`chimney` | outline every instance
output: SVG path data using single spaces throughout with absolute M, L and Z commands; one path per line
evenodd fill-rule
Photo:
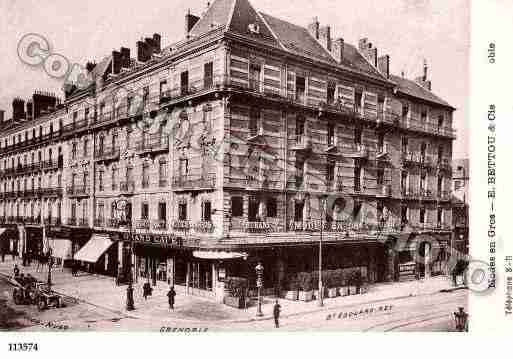
M 13 121 L 17 121 L 23 119 L 25 116 L 25 102 L 23 99 L 19 98 L 14 98 L 12 102 L 13 115 L 12 113 L 12 115 Z
M 137 41 L 137 60 L 140 62 L 145 62 L 149 59 L 148 52 L 149 54 L 148 44 L 144 41 L 140 40 L 142 41 Z
M 378 65 L 377 63 L 378 70 L 380 73 L 388 79 L 390 76 L 390 56 L 388 55 L 383 55 L 378 58 Z
M 32 97 L 33 109 L 33 119 L 37 119 L 43 114 L 48 113 L 52 111 L 56 108 L 57 102 L 57 98 L 55 94 L 43 91 L 35 91 Z
M 185 30 L 186 36 L 188 36 L 190 31 L 194 26 L 200 18 L 199 16 L 196 16 L 190 13 L 190 9 L 188 9 L 188 11 L 186 15 L 185 16 Z
M 33 105 L 32 101 L 27 101 L 26 106 L 26 116 L 28 121 L 32 120 L 33 118 Z
M 112 51 L 112 74 L 119 74 L 122 64 L 122 56 L 120 52 L 118 51 Z
M 431 82 L 432 81 L 428 80 L 428 67 L 427 62 L 428 61 L 424 60 L 423 67 L 423 71 L 422 76 L 416 77 L 415 80 L 421 86 L 429 91 L 431 91 Z
M 335 58 L 337 62 L 341 63 L 343 61 L 344 55 L 344 39 L 342 38 L 338 38 L 336 39 L 335 39 L 332 45 L 332 53 Z
M 368 42 L 368 38 L 363 38 L 359 40 L 358 44 L 358 48 L 361 54 L 375 67 L 377 67 L 377 48 L 373 47 L 372 43 Z
M 130 49 L 125 47 L 121 47 L 120 51 L 121 53 L 121 68 L 130 68 Z
M 317 17 L 315 17 L 311 20 L 313 21 L 307 26 L 308 31 L 312 37 L 313 36 L 315 39 L 319 39 L 319 22 Z
M 331 29 L 329 25 L 325 25 L 327 26 L 320 27 L 319 30 L 319 39 L 323 46 L 329 51 L 331 51 L 332 46 L 331 33 Z
M 161 51 L 161 35 L 157 33 L 156 32 L 153 36 L 153 42 L 155 47 L 154 50 L 155 53 L 160 53 Z

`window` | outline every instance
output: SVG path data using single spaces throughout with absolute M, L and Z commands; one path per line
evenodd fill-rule
M 180 221 L 184 221 L 187 220 L 187 203 L 183 202 L 178 204 L 178 218 Z
M 354 133 L 354 143 L 357 145 L 361 145 L 362 141 L 362 129 L 360 128 L 355 128 Z
M 179 166 L 179 172 L 181 176 L 187 176 L 188 174 L 188 169 L 189 171 L 188 164 L 188 159 L 184 158 L 186 159 L 180 159 Z
M 236 196 L 238 197 L 232 197 L 231 200 L 231 216 L 234 217 L 242 217 L 243 215 L 243 199 L 244 198 Z
M 384 184 L 384 169 L 382 168 L 378 168 L 377 173 L 377 185 L 380 186 Z
M 204 87 L 207 88 L 211 87 L 213 84 L 213 63 L 211 62 L 209 62 L 204 64 Z
M 335 87 L 336 89 L 335 83 L 330 81 L 327 86 L 327 103 L 330 104 L 334 103 L 335 99 Z
M 362 207 L 362 203 L 359 201 L 354 201 L 353 207 L 352 216 L 353 221 L 358 221 L 359 215 Z
M 439 175 L 441 176 L 438 176 L 437 183 L 437 191 L 440 195 L 443 190 L 443 176 Z
M 402 206 L 401 209 L 401 224 L 405 224 L 408 223 L 408 208 L 406 206 Z
M 168 96 L 167 91 L 167 81 L 165 80 L 161 80 L 159 86 L 159 90 L 160 98 L 162 98 Z
M 205 221 L 211 221 L 211 212 L 212 214 L 211 202 L 209 201 L 204 201 L 202 204 L 202 220 Z
M 403 154 L 409 153 L 408 152 L 408 139 L 407 137 L 403 137 L 401 141 L 401 150 Z
M 76 111 L 74 111 L 72 116 L 73 126 L 75 126 L 78 118 L 78 112 Z
M 403 191 L 406 190 L 407 186 L 408 173 L 406 171 L 402 171 L 401 174 L 401 188 Z
M 385 108 L 384 101 L 385 103 L 385 98 L 381 96 L 378 96 L 378 106 L 377 110 L 378 112 L 378 116 L 382 117 L 381 116 L 385 113 Z
M 438 161 L 441 162 L 443 158 L 443 145 L 439 145 L 438 148 Z
M 303 135 L 304 137 L 305 131 L 305 118 L 302 116 L 298 116 L 296 119 L 296 126 L 295 130 L 296 138 L 296 142 L 300 143 Z
M 185 95 L 188 94 L 189 86 L 189 80 L 188 71 L 185 71 L 181 73 L 180 77 L 180 81 L 181 95 Z
M 102 118 L 105 113 L 105 104 L 106 103 L 102 102 L 100 104 L 100 117 Z
M 443 210 L 442 208 L 438 208 L 437 211 L 437 222 L 438 226 L 442 226 L 441 225 L 443 222 Z
M 327 138 L 328 146 L 335 146 L 335 125 L 332 123 L 328 123 L 327 128 Z
M 141 219 L 147 220 L 149 217 L 149 207 L 148 203 L 142 203 L 141 208 Z
M 84 113 L 84 118 L 86 122 L 89 120 L 89 110 L 90 112 L 89 108 L 85 108 Z
M 458 190 L 463 187 L 463 181 L 459 180 L 455 180 L 454 183 L 454 190 Z
M 304 168 L 305 164 L 304 160 L 298 159 L 296 159 L 295 168 L 296 171 L 295 176 L 296 182 L 296 186 L 301 186 L 303 182 L 304 172 Z
M 98 181 L 99 191 L 103 191 L 104 189 L 103 177 L 104 171 L 102 170 L 100 170 L 98 174 Z
M 88 153 L 89 141 L 86 137 L 84 140 L 83 147 L 83 156 L 86 157 L 88 156 Z
M 297 76 L 296 79 L 296 86 L 295 90 L 296 94 L 296 100 L 301 102 L 304 101 L 305 91 L 306 88 L 305 83 L 305 77 Z
M 360 113 L 361 113 L 362 107 L 362 92 L 358 90 L 356 90 L 355 93 L 355 112 Z
M 326 168 L 326 180 L 328 184 L 328 185 L 332 183 L 334 179 L 335 171 L 335 162 L 333 161 L 328 161 Z
M 378 139 L 377 144 L 378 148 L 378 152 L 383 153 L 385 149 L 384 142 L 384 137 L 385 137 L 384 133 L 380 132 L 378 135 Z
M 83 177 L 83 185 L 85 188 L 88 184 L 88 180 L 89 174 L 88 172 L 84 172 Z
M 443 127 L 444 123 L 444 115 L 442 114 L 443 115 L 439 115 L 438 118 L 438 126 L 439 128 Z
M 426 111 L 425 109 L 421 111 L 421 122 L 424 123 L 427 121 L 427 109 Z
M 74 161 L 76 159 L 77 149 L 77 145 L 74 141 L 72 144 L 72 147 L 71 156 Z
M 301 222 L 303 221 L 303 217 L 304 203 L 303 201 L 296 201 L 294 205 L 294 221 L 297 222 Z
M 424 162 L 426 157 L 427 145 L 426 143 L 422 143 L 421 146 L 420 152 L 421 157 L 421 161 Z
M 111 181 L 111 187 L 113 191 L 117 189 L 118 175 L 118 169 L 115 167 L 112 168 Z
M 131 109 L 133 101 L 133 96 L 127 96 L 127 110 L 128 114 L 131 114 Z
M 167 215 L 166 217 L 167 206 L 165 202 L 159 202 L 158 205 L 158 219 L 161 221 L 166 221 Z
M 148 104 L 149 100 L 149 88 L 148 86 L 144 86 L 143 88 L 143 92 L 142 101 L 143 108 L 146 108 Z
M 420 179 L 420 187 L 421 191 L 425 191 L 426 189 L 426 174 L 424 173 L 422 173 Z
M 146 163 L 144 163 L 142 167 L 142 187 L 144 188 L 148 188 L 149 186 L 149 165 Z
M 354 191 L 359 192 L 361 189 L 361 179 L 362 169 L 360 166 L 356 166 L 354 169 Z
M 403 104 L 402 109 L 402 116 L 403 120 L 407 119 L 409 114 L 409 106 L 407 104 Z
M 165 161 L 160 161 L 159 164 L 159 186 L 161 187 L 165 187 L 167 184 L 166 178 L 167 176 L 166 172 L 167 164 Z
M 114 133 L 112 136 L 112 149 L 113 151 L 117 149 L 118 141 L 118 137 L 117 133 Z
M 255 63 L 249 65 L 249 88 L 252 90 L 258 91 L 260 90 L 260 86 L 261 68 L 259 64 L 253 64 Z
M 425 208 L 420 208 L 420 210 L 419 223 L 424 224 L 425 222 Z
M 267 206 L 267 217 L 272 218 L 276 218 L 278 210 L 277 209 L 277 199 L 272 197 L 267 199 L 266 208 Z
M 98 204 L 98 218 L 99 220 L 103 220 L 105 215 L 104 208 L 104 203 L 102 202 Z
M 260 109 L 256 108 L 252 108 L 250 109 L 249 118 L 249 125 L 250 137 L 252 137 L 258 135 L 260 126 L 259 127 L 260 115 Z

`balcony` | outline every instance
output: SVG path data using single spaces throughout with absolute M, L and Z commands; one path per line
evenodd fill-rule
M 370 152 L 368 147 L 362 144 L 352 144 L 354 145 L 347 146 L 343 146 L 341 149 L 342 154 L 347 157 L 350 158 L 361 159 L 368 158 Z
M 120 153 L 120 149 L 117 147 L 109 147 L 111 148 L 96 149 L 94 153 L 94 160 L 97 161 L 111 161 L 119 159 Z
M 43 171 L 55 170 L 59 168 L 58 163 L 58 161 L 50 160 L 46 160 L 41 163 L 41 167 Z
M 443 190 L 445 191 L 438 191 L 438 195 L 437 196 L 438 200 L 443 201 L 450 201 L 451 199 L 451 192 L 449 191 Z
M 384 143 L 380 148 L 379 146 L 376 155 L 376 159 L 380 161 L 386 161 L 386 162 L 390 161 L 390 157 L 391 153 L 390 150 L 390 146 L 388 143 Z
M 135 190 L 135 185 L 134 181 L 132 181 L 128 180 L 130 181 L 124 181 L 120 182 L 120 194 L 125 195 L 133 195 Z
M 421 189 L 419 195 L 420 193 L 420 197 L 424 200 L 434 200 L 435 198 L 434 194 L 431 190 L 427 189 Z
M 437 169 L 440 171 L 451 172 L 452 170 L 451 162 L 449 158 L 439 158 L 437 162 Z
M 311 139 L 307 136 L 306 135 L 296 134 L 294 143 L 291 147 L 291 150 L 295 151 L 308 153 L 308 152 L 312 151 L 312 143 Z
M 420 194 L 412 189 L 407 189 L 403 188 L 402 190 L 401 188 L 401 195 L 403 199 L 420 199 Z
M 67 187 L 67 195 L 70 197 L 85 197 L 89 196 L 89 186 L 85 185 L 72 185 Z
M 201 176 L 202 175 L 196 176 L 191 175 L 179 176 L 173 176 L 173 191 L 181 190 L 185 191 L 190 190 L 195 190 L 214 189 L 216 182 L 216 174 L 209 174 Z
M 136 221 L 135 226 L 136 229 L 143 229 L 148 230 L 150 227 L 150 223 L 149 219 L 140 219 Z
M 280 187 L 280 182 L 278 181 L 273 181 L 261 176 L 260 177 L 246 176 L 245 185 L 247 188 L 254 189 L 279 189 Z
M 210 221 L 198 221 L 200 222 L 196 222 L 193 226 L 193 228 L 196 232 L 203 233 L 212 233 L 214 230 L 214 226 L 212 222 Z
M 392 195 L 392 185 L 388 184 L 378 184 L 376 190 L 376 195 L 379 197 L 391 197 Z
M 42 188 L 38 189 L 38 194 L 43 197 L 58 197 L 62 196 L 62 192 L 63 192 L 61 187 L 44 187 L 46 188 Z
M 82 120 L 77 121 L 63 126 L 61 130 L 60 131 L 61 135 L 69 135 L 79 131 L 87 129 L 88 125 L 88 121 L 86 119 L 82 119 Z
M 148 154 L 155 154 L 163 152 L 167 152 L 169 149 L 169 141 L 168 137 L 164 137 L 159 134 L 154 136 L 150 136 L 147 140 L 138 142 L 136 145 L 136 150 L 137 154 L 141 155 Z
M 173 230 L 182 231 L 186 231 L 190 229 L 191 227 L 190 221 L 186 220 L 177 220 L 173 222 L 172 223 L 172 228 Z
M 410 152 L 406 153 L 403 152 L 401 156 L 403 166 L 405 167 L 417 165 L 422 163 L 420 156 L 420 155 L 414 152 Z
M 95 218 L 94 221 L 94 227 L 104 227 L 105 225 L 105 219 L 103 218 Z
M 161 231 L 163 230 L 167 230 L 167 223 L 165 219 L 161 219 L 153 221 L 152 222 L 152 229 Z

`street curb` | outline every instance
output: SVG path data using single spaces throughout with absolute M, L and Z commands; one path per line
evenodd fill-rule
M 282 315 L 281 318 L 289 318 L 317 313 L 325 311 L 336 310 L 347 307 L 352 307 L 358 305 L 366 305 L 391 300 L 397 300 L 415 297 L 422 297 L 432 295 L 438 293 L 448 293 L 463 289 L 469 289 L 465 286 L 458 286 L 460 287 L 446 288 L 437 290 L 432 292 L 428 292 L 421 294 L 411 294 L 378 299 L 355 303 L 342 303 L 331 307 L 318 307 L 314 309 Z M 150 316 L 140 316 L 132 314 L 132 312 L 114 310 L 85 300 L 78 297 L 71 296 L 67 294 L 55 291 L 57 293 L 68 298 L 72 298 L 76 303 L 80 302 L 112 312 L 114 314 L 121 315 L 128 319 L 134 319 L 153 320 L 154 318 Z M 241 319 L 229 319 L 216 321 L 216 323 L 221 323 L 225 324 L 232 323 L 237 324 L 264 321 L 273 319 L 273 315 L 265 315 L 261 317 L 257 317 Z M 168 318 L 177 321 L 186 322 L 189 324 L 202 324 L 202 321 L 198 322 L 192 322 L 188 320 L 180 318 Z M 0 272 L 0 276 L 10 280 L 10 276 Z

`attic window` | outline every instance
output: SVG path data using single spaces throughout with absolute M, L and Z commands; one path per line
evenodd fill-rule
M 251 33 L 256 34 L 260 34 L 260 29 L 258 24 L 254 23 L 250 23 L 248 26 L 248 31 Z

